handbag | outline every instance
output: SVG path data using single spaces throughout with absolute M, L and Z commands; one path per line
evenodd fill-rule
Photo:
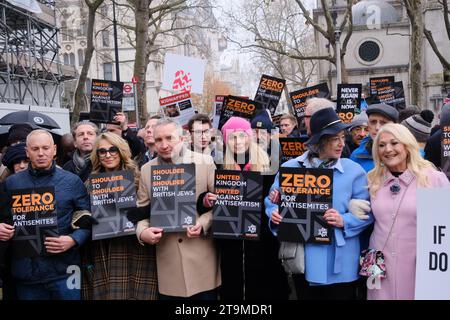
M 378 250 L 373 248 L 369 248 L 362 251 L 359 260 L 360 267 L 359 275 L 368 277 L 373 278 L 377 277 L 381 279 L 386 278 L 386 268 L 384 255 L 382 251 L 384 250 L 386 246 L 393 229 L 396 220 L 399 212 L 400 207 L 409 185 L 408 185 L 399 202 L 394 219 L 392 223 L 387 237 L 383 246 L 382 250 Z M 395 192 L 397 192 L 401 189 L 399 189 Z
M 361 267 L 359 275 L 375 278 L 373 277 L 378 277 L 382 279 L 386 277 L 386 268 L 384 260 L 384 255 L 381 250 L 371 249 L 367 249 L 362 251 L 359 261 Z
M 278 256 L 281 261 L 283 266 L 286 273 L 291 274 L 303 274 L 305 269 L 304 256 L 304 243 L 289 242 L 281 241 Z

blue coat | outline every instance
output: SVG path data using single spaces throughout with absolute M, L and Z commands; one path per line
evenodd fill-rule
M 370 136 L 366 136 L 361 142 L 358 148 L 353 151 L 350 157 L 350 159 L 357 163 L 361 165 L 366 172 L 367 172 L 371 171 L 374 167 L 374 161 L 372 155 L 373 154 L 366 149 L 366 144 L 372 140 Z
M 45 283 L 51 281 L 68 277 L 67 268 L 71 265 L 81 265 L 80 257 L 78 247 L 84 243 L 90 235 L 90 230 L 82 229 L 78 229 L 74 231 L 71 227 L 71 223 L 73 212 L 79 210 L 90 210 L 90 200 L 85 187 L 79 177 L 69 172 L 56 167 L 55 162 L 49 170 L 37 171 L 32 168 L 30 164 L 27 170 L 15 174 L 9 177 L 5 183 L 5 189 L 10 199 L 11 190 L 50 186 L 54 186 L 55 190 L 55 195 L 57 215 L 58 231 L 60 235 L 69 235 L 75 240 L 76 245 L 64 253 L 47 256 L 30 258 L 13 258 L 12 265 L 12 273 L 14 278 L 21 282 L 30 284 L 37 283 Z
M 372 213 L 369 214 L 369 219 L 365 220 L 361 220 L 348 211 L 348 204 L 351 199 L 369 199 L 366 175 L 362 168 L 351 160 L 342 158 L 338 160 L 333 169 L 333 207 L 343 216 L 344 224 L 344 229 L 335 228 L 331 244 L 326 245 L 320 244 L 305 244 L 305 275 L 308 282 L 322 285 L 355 281 L 358 277 L 360 248 L 359 234 L 369 225 L 374 221 Z M 307 157 L 307 152 L 301 156 L 290 160 L 283 164 L 283 167 L 301 167 L 300 162 L 302 162 L 304 167 L 311 167 Z M 266 214 L 270 219 L 273 210 L 279 207 L 271 202 L 268 197 L 265 198 Z M 279 189 L 279 174 L 278 174 L 271 189 Z M 276 235 L 276 227 L 270 222 L 271 231 Z

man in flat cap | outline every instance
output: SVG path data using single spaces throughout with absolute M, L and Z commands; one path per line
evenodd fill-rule
M 372 156 L 372 148 L 373 140 L 376 136 L 381 127 L 386 124 L 392 122 L 397 123 L 399 114 L 397 110 L 393 107 L 386 104 L 381 103 L 379 104 L 373 104 L 368 107 L 366 111 L 368 118 L 368 129 L 369 135 L 361 141 L 359 147 L 352 152 L 350 159 L 358 163 L 363 167 L 366 172 L 368 172 L 374 168 L 374 164 Z

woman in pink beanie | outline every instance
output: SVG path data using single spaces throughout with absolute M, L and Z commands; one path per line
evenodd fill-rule
M 261 236 L 260 241 L 221 239 L 215 239 L 221 254 L 221 268 L 222 284 L 220 290 L 221 300 L 245 300 L 268 299 L 287 299 L 287 281 L 283 270 L 277 258 L 277 248 L 271 248 L 278 245 L 276 239 L 272 237 L 267 227 L 268 223 L 267 219 L 261 221 Z M 224 162 L 219 169 L 243 171 L 268 172 L 270 168 L 269 156 L 254 140 L 250 122 L 242 118 L 232 117 L 222 126 L 222 133 L 225 146 Z M 271 279 L 266 281 L 265 276 L 271 273 Z M 266 215 L 260 215 L 264 219 Z
M 253 141 L 253 135 L 250 122 L 240 117 L 231 117 L 223 126 L 221 129 L 225 146 L 225 151 L 223 169 L 230 170 L 238 170 L 263 172 L 269 170 L 269 158 L 266 152 Z

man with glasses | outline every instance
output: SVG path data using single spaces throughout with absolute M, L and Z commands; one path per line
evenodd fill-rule
M 212 156 L 215 160 L 218 155 L 216 148 L 217 145 L 214 145 L 212 139 L 212 125 L 211 121 L 207 115 L 203 114 L 195 114 L 189 121 L 187 126 L 190 134 L 190 150 L 196 152 Z
M 357 148 L 358 148 L 361 142 L 368 134 L 368 118 L 366 112 L 362 112 L 354 117 L 348 130 L 349 134 L 347 135 L 347 139 L 346 144 L 349 148 L 351 153 Z

